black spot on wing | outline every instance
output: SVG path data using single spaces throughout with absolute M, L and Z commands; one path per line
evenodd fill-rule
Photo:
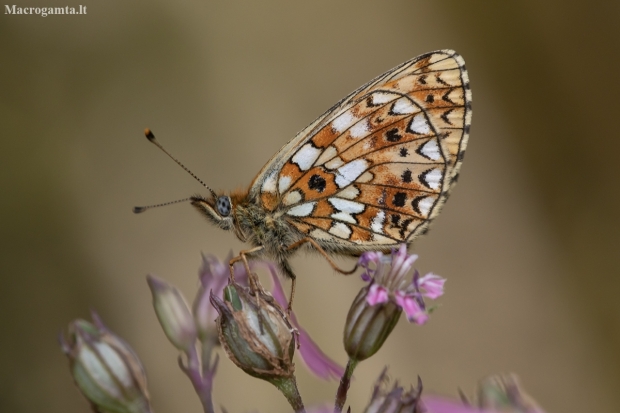
M 398 226 L 400 221 L 400 215 L 396 214 L 391 214 L 391 224 L 394 226 Z
M 401 223 L 400 228 L 399 234 L 401 238 L 404 238 L 405 234 L 405 232 L 407 229 L 409 225 L 409 224 L 414 220 L 410 218 L 405 220 Z
M 324 178 L 317 174 L 313 174 L 310 178 L 308 182 L 308 187 L 320 193 L 323 192 L 326 186 L 326 182 Z
M 406 193 L 402 192 L 399 192 L 395 194 L 392 201 L 393 205 L 397 206 L 398 207 L 402 207 L 405 205 L 406 201 Z
M 395 128 L 388 130 L 385 135 L 386 136 L 386 140 L 390 142 L 397 142 L 403 138 L 404 137 L 397 132 L 399 132 L 398 128 Z
M 405 170 L 401 176 L 402 179 L 404 183 L 411 183 L 412 181 L 412 172 L 408 169 L 406 170 Z

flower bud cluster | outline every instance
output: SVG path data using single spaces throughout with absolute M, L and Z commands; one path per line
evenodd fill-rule
M 200 286 L 191 310 L 187 302 L 180 291 L 175 287 L 152 275 L 146 277 L 153 296 L 153 304 L 159 321 L 168 339 L 176 348 L 185 353 L 191 352 L 198 340 L 203 343 L 208 341 L 217 342 L 217 328 L 215 322 L 217 314 L 210 301 L 211 293 L 221 296 L 228 281 L 229 273 L 229 266 L 212 256 L 203 256 L 203 265 L 199 272 Z M 238 268 L 235 274 L 236 279 L 243 281 L 247 279 L 245 272 Z

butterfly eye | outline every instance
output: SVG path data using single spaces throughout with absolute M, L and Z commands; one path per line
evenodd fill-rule
M 231 202 L 230 197 L 226 196 L 219 196 L 216 202 L 217 212 L 223 217 L 228 217 L 231 211 Z

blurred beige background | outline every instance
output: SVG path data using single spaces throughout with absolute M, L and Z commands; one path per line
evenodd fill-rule
M 151 127 L 162 143 L 211 186 L 230 189 L 248 184 L 259 169 L 289 138 L 347 93 L 386 70 L 423 52 L 452 47 L 464 56 L 471 78 L 474 113 L 470 144 L 458 186 L 429 235 L 415 244 L 420 271 L 433 271 L 448 278 L 447 293 L 429 325 L 421 327 L 401 323 L 378 355 L 361 365 L 349 396 L 354 412 L 360 412 L 383 365 L 406 385 L 421 376 L 428 391 L 454 395 L 459 387 L 471 393 L 478 379 L 495 372 L 517 372 L 532 395 L 550 412 L 616 412 L 620 401 L 620 262 L 618 258 L 620 219 L 620 140 L 617 132 L 620 60 L 619 2 L 509 1 L 217 1 L 135 2 L 82 0 L 87 16 L 13 16 L 0 13 L 0 152 L 2 201 L 0 205 L 0 412 L 86 412 L 88 407 L 74 388 L 55 338 L 72 318 L 87 317 L 91 308 L 97 309 L 108 325 L 131 343 L 146 364 L 156 412 L 199 412 L 199 403 L 175 362 L 176 352 L 166 340 L 154 317 L 144 276 L 150 271 L 172 282 L 193 299 L 201 251 L 224 255 L 243 246 L 232 237 L 211 227 L 186 203 L 134 216 L 131 206 L 175 200 L 203 189 L 142 137 L 143 127 Z M 341 333 L 348 304 L 362 284 L 360 279 L 337 276 L 321 258 L 299 256 L 293 260 L 300 277 L 296 307 L 300 319 L 332 357 L 345 364 Z M 223 358 L 216 384 L 215 399 L 230 412 L 287 412 L 290 408 L 271 385 L 249 379 Z M 301 392 L 307 405 L 333 399 L 336 383 L 317 382 L 298 364 Z M 58 0 L 17 3 L 18 6 L 67 6 Z

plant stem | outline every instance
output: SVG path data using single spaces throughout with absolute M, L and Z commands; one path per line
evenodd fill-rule
M 351 378 L 356 367 L 358 363 L 358 361 L 354 359 L 349 359 L 344 373 L 340 381 L 339 387 L 337 391 L 334 410 L 334 413 L 341 413 L 347 398 L 347 393 L 350 386 Z
M 201 387 L 198 393 L 200 399 L 205 413 L 215 413 L 212 396 L 213 390 L 213 378 L 219 361 L 217 355 L 213 358 L 213 352 L 216 342 L 212 337 L 206 339 L 201 341 L 202 352 L 201 357 L 202 364 L 201 379 Z
M 289 403 L 293 408 L 296 413 L 305 413 L 305 409 L 300 395 L 297 386 L 295 377 L 294 375 L 288 378 L 284 378 L 268 380 L 273 384 L 281 391 L 286 398 Z
M 213 359 L 213 350 L 216 343 L 212 340 L 207 339 L 201 342 L 202 352 L 200 360 L 195 347 L 190 348 L 185 353 L 187 360 L 187 366 L 184 365 L 181 357 L 179 357 L 179 365 L 182 370 L 190 380 L 202 404 L 204 413 L 215 413 L 212 397 L 213 377 L 217 368 L 218 362 L 217 354 Z

